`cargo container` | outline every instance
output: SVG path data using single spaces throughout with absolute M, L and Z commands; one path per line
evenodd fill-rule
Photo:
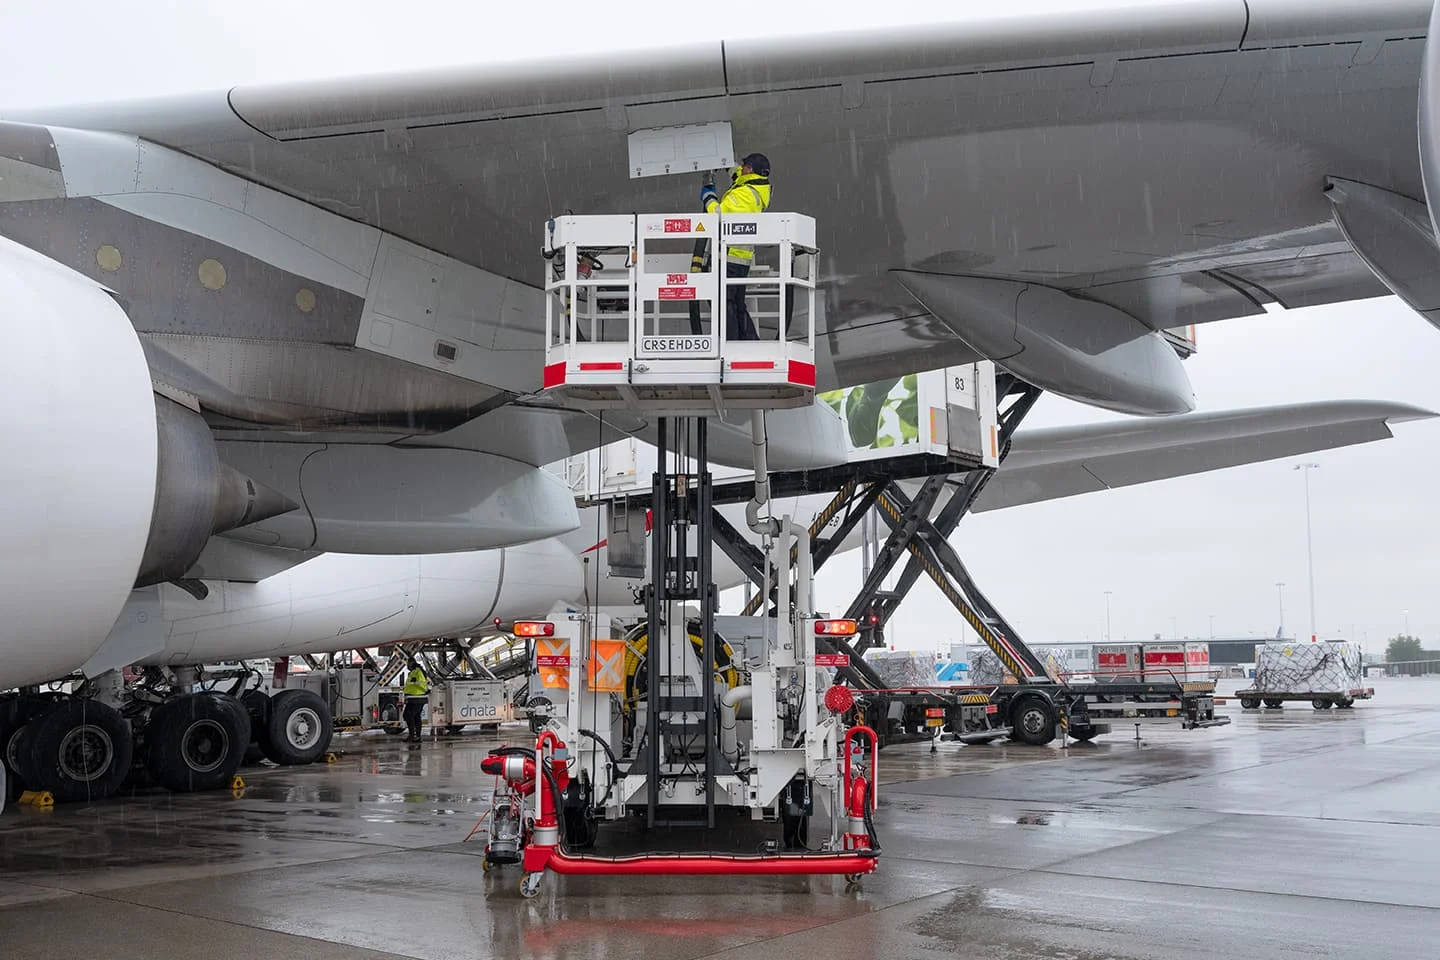
M 1148 681 L 1159 681 L 1174 679 L 1182 684 L 1213 683 L 1214 675 L 1210 666 L 1208 642 L 1186 642 L 1152 643 L 1143 645 L 1144 679 Z
M 1144 667 L 1142 656 L 1142 648 L 1140 644 L 1097 644 L 1093 656 L 1094 663 L 1093 674 L 1098 682 L 1135 682 L 1143 679 Z

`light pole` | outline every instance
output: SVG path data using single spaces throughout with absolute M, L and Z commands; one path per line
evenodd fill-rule
M 1284 639 L 1284 617 L 1283 590 L 1285 586 L 1285 582 L 1277 582 L 1276 584 L 1279 597 L 1279 612 L 1280 616 L 1279 635 L 1279 639 Z
M 1111 603 L 1110 598 L 1113 591 L 1107 590 L 1104 593 L 1106 600 L 1106 620 L 1105 641 L 1107 644 L 1111 642 Z
M 1306 525 L 1309 604 L 1311 635 L 1312 643 L 1317 639 L 1316 624 L 1313 561 L 1313 543 L 1311 518 L 1309 474 L 1311 470 L 1318 468 L 1319 464 L 1309 462 L 1297 465 L 1293 469 L 1303 471 L 1305 481 Z

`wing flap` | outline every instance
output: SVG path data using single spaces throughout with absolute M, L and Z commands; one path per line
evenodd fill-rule
M 1139 484 L 1389 438 L 1394 423 L 1435 417 L 1434 412 L 1403 404 L 1372 401 L 1337 401 L 1329 402 L 1032 430 L 1019 432 L 1003 466 L 983 492 L 974 509 L 981 512 Z

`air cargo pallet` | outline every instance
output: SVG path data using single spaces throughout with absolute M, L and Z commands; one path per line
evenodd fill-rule
M 1318 691 L 1283 693 L 1268 692 L 1251 689 L 1237 691 L 1234 695 L 1243 709 L 1257 709 L 1263 706 L 1274 709 L 1279 708 L 1286 702 L 1300 702 L 1309 701 L 1316 710 L 1325 710 L 1334 707 L 1345 709 L 1352 707 L 1355 701 L 1374 698 L 1375 688 L 1353 688 L 1341 691 Z

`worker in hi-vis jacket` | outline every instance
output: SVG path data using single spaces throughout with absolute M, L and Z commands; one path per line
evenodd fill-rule
M 408 670 L 402 691 L 405 699 L 404 708 L 404 718 L 408 731 L 408 742 L 417 743 L 421 742 L 421 723 L 422 713 L 427 703 L 429 685 L 427 677 L 419 667 L 414 657 L 410 657 L 407 664 Z
M 770 162 L 764 154 L 753 153 L 741 159 L 741 166 L 732 174 L 732 184 L 721 196 L 714 185 L 702 186 L 701 201 L 704 212 L 730 215 L 757 214 L 767 211 L 771 199 Z M 727 285 L 726 308 L 726 338 L 737 340 L 759 340 L 759 335 L 746 306 L 746 287 L 742 284 Z M 748 277 L 754 262 L 754 248 L 749 246 L 734 245 L 729 247 L 726 267 L 726 279 Z

